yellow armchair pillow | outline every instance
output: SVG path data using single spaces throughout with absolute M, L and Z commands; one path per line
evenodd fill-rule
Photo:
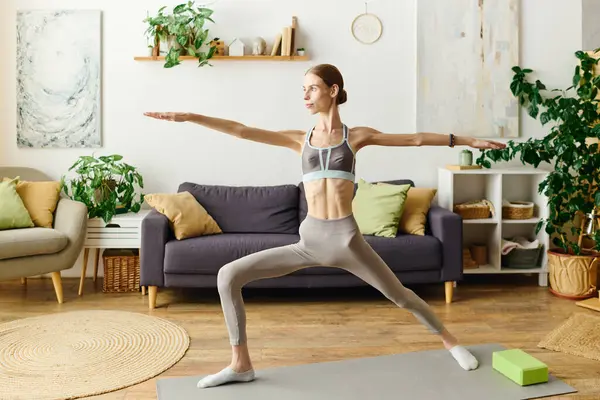
M 30 215 L 33 222 L 36 227 L 53 228 L 54 215 L 60 196 L 60 187 L 61 185 L 59 181 L 24 181 L 18 177 L 14 178 L 17 182 L 16 189 Z M 5 177 L 4 181 L 12 180 L 11 178 Z
M 213 218 L 208 213 L 202 205 L 197 201 L 193 195 L 186 191 L 178 193 L 162 193 L 146 194 L 144 198 L 146 202 L 158 212 L 166 216 L 169 220 L 175 236 L 178 240 L 205 235 L 216 234 L 222 233 L 221 229 Z

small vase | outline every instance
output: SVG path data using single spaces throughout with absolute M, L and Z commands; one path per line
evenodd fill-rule
M 297 53 L 298 56 L 304 56 L 305 52 L 304 50 L 298 50 Z
M 473 155 L 471 151 L 467 150 L 463 150 L 459 155 L 459 165 L 464 166 L 468 166 L 472 165 L 473 159 Z

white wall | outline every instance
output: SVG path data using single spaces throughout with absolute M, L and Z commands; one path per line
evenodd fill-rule
M 188 111 L 237 120 L 246 124 L 271 129 L 307 129 L 316 121 L 304 110 L 301 90 L 303 73 L 311 64 L 334 63 L 345 76 L 349 102 L 341 107 L 342 118 L 347 125 L 369 125 L 388 133 L 409 133 L 415 130 L 415 106 L 416 0 L 373 0 L 368 9 L 381 18 L 384 26 L 382 39 L 370 46 L 360 45 L 350 34 L 349 26 L 355 16 L 364 11 L 364 2 L 343 0 L 221 0 L 213 6 L 216 25 L 211 25 L 211 33 L 227 41 L 234 37 L 262 36 L 270 43 L 282 26 L 290 24 L 292 14 L 298 17 L 300 35 L 298 42 L 313 56 L 309 62 L 248 62 L 214 61 L 214 68 L 197 68 L 194 62 L 187 62 L 170 70 L 162 68 L 162 62 L 134 62 L 134 55 L 144 55 L 146 43 L 142 19 L 163 5 L 174 6 L 181 1 L 157 0 L 3 0 L 3 11 L 0 15 L 0 48 L 3 58 L 0 68 L 0 165 L 26 165 L 41 169 L 58 179 L 79 155 L 120 153 L 128 163 L 138 167 L 145 178 L 146 192 L 175 191 L 181 181 L 237 185 L 265 185 L 298 182 L 301 178 L 300 159 L 290 150 L 243 141 L 190 124 L 178 124 L 148 119 L 141 114 L 145 111 Z M 78 8 L 103 10 L 103 46 L 102 105 L 103 147 L 99 149 L 18 149 L 15 142 L 16 132 L 15 68 L 16 42 L 15 14 L 17 9 Z M 521 65 L 532 68 L 549 87 L 569 87 L 575 60 L 573 53 L 581 47 L 581 4 L 572 0 L 553 0 L 551 8 L 542 0 L 522 0 L 521 45 Z M 459 150 L 444 147 L 396 148 L 375 147 L 362 150 L 357 165 L 358 175 L 368 180 L 411 178 L 420 186 L 437 186 L 437 167 L 456 162 Z M 522 139 L 545 133 L 538 123 L 522 113 Z

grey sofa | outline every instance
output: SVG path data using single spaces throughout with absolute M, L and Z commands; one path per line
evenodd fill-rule
M 86 235 L 87 221 L 87 206 L 83 203 L 71 200 L 61 195 L 54 213 L 53 228 L 36 227 L 5 230 L 0 230 L 0 280 L 7 280 L 21 278 L 25 283 L 27 277 L 51 273 L 54 288 L 58 303 L 63 303 L 63 292 L 61 280 L 61 271 L 72 268 L 83 247 Z M 39 170 L 27 167 L 0 167 L 0 181 L 5 177 L 12 178 L 18 176 L 25 181 L 51 181 L 51 178 Z
M 258 186 L 233 186 L 203 185 L 186 182 L 179 185 L 178 192 L 188 191 L 198 200 L 223 230 L 223 234 L 176 240 L 166 217 L 153 209 L 142 221 L 142 234 L 140 254 L 140 277 L 142 286 L 149 286 L 149 308 L 155 308 L 158 287 L 172 287 L 217 288 L 217 273 L 223 265 L 245 255 L 265 249 L 294 243 L 299 240 L 298 227 L 306 216 L 307 208 L 302 182 L 298 185 Z M 399 233 L 394 239 L 365 235 L 365 239 L 389 266 L 403 283 L 445 283 L 446 302 L 451 303 L 453 283 L 462 278 L 462 221 L 461 216 L 433 204 L 428 214 L 426 235 L 421 236 Z M 251 282 L 245 287 L 277 287 L 281 288 L 342 287 L 367 285 L 363 281 L 342 269 L 327 267 L 313 267 L 294 272 L 290 275 Z M 415 185 L 411 180 L 394 180 L 387 183 Z

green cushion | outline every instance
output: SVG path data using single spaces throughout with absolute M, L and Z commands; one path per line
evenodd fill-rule
M 359 179 L 357 190 L 352 204 L 354 217 L 362 234 L 393 238 L 397 235 L 400 218 L 401 218 L 410 185 L 380 185 L 368 183 L 363 179 Z
M 0 182 L 0 230 L 19 228 L 26 228 L 33 227 L 34 224 L 23 202 L 16 190 L 16 183 L 18 182 L 18 178 L 13 179 Z
M 493 368 L 521 386 L 547 382 L 548 380 L 548 366 L 520 349 L 510 349 L 501 351 L 493 352 L 492 363 Z

